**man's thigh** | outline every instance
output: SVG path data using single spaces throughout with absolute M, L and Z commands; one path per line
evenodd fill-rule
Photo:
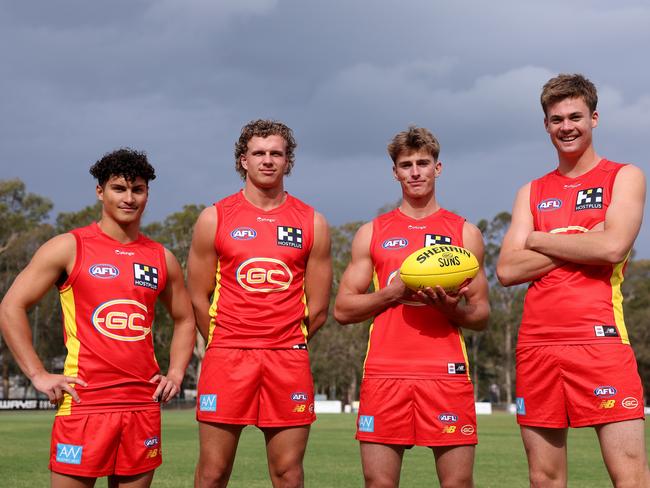
M 461 445 L 459 446 L 442 446 L 432 447 L 436 462 L 436 470 L 441 486 L 468 487 L 473 487 L 473 470 L 475 454 L 475 445 Z
M 366 486 L 398 486 L 399 484 L 402 461 L 405 448 L 403 445 L 388 445 L 361 441 L 360 448 L 362 465 Z
M 604 460 L 613 482 L 626 486 L 650 486 L 650 474 L 647 461 L 645 438 L 645 421 L 637 419 L 595 426 Z

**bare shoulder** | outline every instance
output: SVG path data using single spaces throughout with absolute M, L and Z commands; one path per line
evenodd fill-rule
M 645 175 L 642 169 L 632 164 L 627 164 L 621 168 L 616 176 L 616 181 L 617 185 L 620 181 L 629 182 L 637 184 L 645 184 Z
M 323 231 L 327 231 L 329 230 L 329 226 L 327 220 L 324 216 L 324 215 L 316 211 L 314 211 L 314 228 L 318 231 L 322 232 Z
M 73 234 L 69 233 L 63 233 L 52 238 L 42 245 L 34 255 L 33 261 L 39 261 L 61 267 L 65 267 L 74 261 L 76 254 L 76 240 Z

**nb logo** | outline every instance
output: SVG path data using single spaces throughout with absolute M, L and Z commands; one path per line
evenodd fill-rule
M 57 448 L 56 461 L 61 463 L 72 464 L 81 464 L 83 446 L 71 445 L 67 444 L 57 443 Z

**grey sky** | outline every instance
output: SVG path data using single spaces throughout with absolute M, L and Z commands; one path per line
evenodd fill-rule
M 510 208 L 518 186 L 555 168 L 555 153 L 544 132 L 538 99 L 542 83 L 559 72 L 583 72 L 598 85 L 600 121 L 594 137 L 598 153 L 613 160 L 638 164 L 648 173 L 648 152 L 643 143 L 650 133 L 650 69 L 645 61 L 650 40 L 650 4 L 644 0 L 514 1 L 406 1 L 373 0 L 312 2 L 304 0 L 217 0 L 25 1 L 0 0 L 0 178 L 20 177 L 30 190 L 53 199 L 56 212 L 77 210 L 94 201 L 94 187 L 87 168 L 105 152 L 124 145 L 147 151 L 160 176 L 152 185 L 147 221 L 160 220 L 188 203 L 210 203 L 237 190 L 242 184 L 234 170 L 233 147 L 242 124 L 259 117 L 281 119 L 294 129 L 299 144 L 295 172 L 287 181 L 287 190 L 315 206 L 333 224 L 372 219 L 378 208 L 399 198 L 399 188 L 392 178 L 385 146 L 392 135 L 412 123 L 428 127 L 441 139 L 444 170 L 438 187 L 440 203 L 475 222 Z M 650 259 L 650 226 L 646 222 L 636 243 L 638 256 Z

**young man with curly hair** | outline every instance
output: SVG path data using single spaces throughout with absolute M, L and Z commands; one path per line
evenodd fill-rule
M 516 195 L 510 228 L 505 236 L 497 268 L 498 279 L 506 286 L 529 282 L 517 346 L 517 380 L 516 391 L 517 417 L 528 459 L 531 487 L 563 487 L 567 485 L 567 427 L 595 426 L 606 467 L 615 486 L 648 487 L 650 483 L 644 436 L 643 390 L 623 317 L 621 286 L 625 267 L 641 225 L 645 198 L 645 176 L 637 166 L 610 161 L 598 155 L 594 149 L 592 135 L 599 122 L 596 86 L 582 75 L 561 74 L 545 83 L 541 96 L 545 128 L 557 152 L 558 165 L 555 170 L 523 186 Z
M 245 425 L 255 425 L 264 432 L 271 481 L 274 487 L 301 487 L 304 483 L 302 464 L 311 423 L 315 420 L 313 390 L 307 343 L 326 319 L 332 276 L 328 225 L 324 217 L 284 190 L 284 178 L 292 170 L 296 145 L 291 129 L 276 120 L 255 120 L 244 126 L 235 149 L 235 167 L 244 180 L 244 190 L 221 200 L 201 213 L 195 227 L 188 262 L 188 284 L 200 332 L 208 343 L 198 386 L 197 418 L 199 422 L 200 454 L 195 480 L 196 487 L 220 487 L 228 484 L 240 435 Z
M 99 222 L 53 237 L 38 250 L 29 264 L 16 278 L 0 306 L 0 329 L 19 366 L 35 387 L 58 406 L 52 433 L 50 461 L 51 486 L 55 488 L 93 487 L 98 477 L 108 476 L 109 487 L 147 488 L 151 483 L 155 470 L 161 463 L 160 405 L 170 400 L 178 393 L 185 370 L 191 356 L 195 335 L 193 312 L 179 263 L 173 255 L 161 245 L 140 234 L 140 221 L 149 196 L 149 182 L 156 176 L 144 153 L 125 148 L 106 155 L 92 166 L 90 172 L 97 180 L 96 193 L 103 206 Z M 63 315 L 65 344 L 67 352 L 63 374 L 47 373 L 33 346 L 27 312 L 53 285 L 59 290 Z M 162 376 L 154 355 L 152 332 L 156 299 L 161 300 L 175 322 L 168 373 Z

